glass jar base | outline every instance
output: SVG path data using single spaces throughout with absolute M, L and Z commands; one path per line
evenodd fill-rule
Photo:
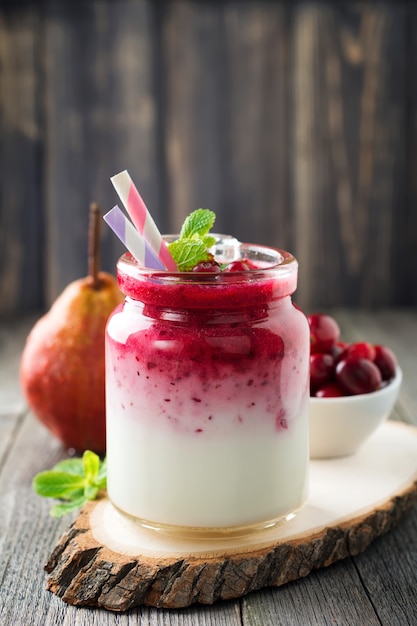
M 216 540 L 245 537 L 257 533 L 275 528 L 288 522 L 293 519 L 302 507 L 302 504 L 293 510 L 276 518 L 265 521 L 243 525 L 227 527 L 202 527 L 175 525 L 159 523 L 136 517 L 128 513 L 116 505 L 112 502 L 113 507 L 122 515 L 126 517 L 139 526 L 149 531 L 173 538 L 193 540 Z

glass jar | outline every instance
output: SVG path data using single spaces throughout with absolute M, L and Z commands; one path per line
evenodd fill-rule
M 292 303 L 291 295 L 296 289 L 298 264 L 293 256 L 285 251 L 249 244 L 241 244 L 232 238 L 217 235 L 216 258 L 226 261 L 236 258 L 250 259 L 254 270 L 221 273 L 165 272 L 140 268 L 129 254 L 122 256 L 117 265 L 118 283 L 126 298 L 109 319 L 106 334 L 106 379 L 108 496 L 115 507 L 149 528 L 202 533 L 239 533 L 272 525 L 294 513 L 306 500 L 308 476 L 309 328 L 305 315 Z

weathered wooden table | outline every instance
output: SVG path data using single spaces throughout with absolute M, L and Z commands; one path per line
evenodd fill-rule
M 86 625 L 201 625 L 254 626 L 363 625 L 407 626 L 417 624 L 417 506 L 408 511 L 393 530 L 378 539 L 364 552 L 312 573 L 307 577 L 279 588 L 255 592 L 239 600 L 173 611 L 141 607 L 124 614 L 117 614 L 97 609 L 77 608 L 64 604 L 57 596 L 45 591 L 44 563 L 61 534 L 71 522 L 71 518 L 55 520 L 48 515 L 50 503 L 34 495 L 31 486 L 32 477 L 66 456 L 66 452 L 34 418 L 26 408 L 19 389 L 18 368 L 21 351 L 27 333 L 33 322 L 34 318 L 0 323 L 0 624 L 13 626 Z M 417 424 L 417 311 L 383 311 L 374 313 L 334 311 L 346 340 L 364 339 L 389 345 L 397 354 L 405 376 L 400 396 L 392 418 Z

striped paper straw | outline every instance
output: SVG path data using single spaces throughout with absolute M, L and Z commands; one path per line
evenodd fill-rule
M 155 223 L 128 172 L 125 170 L 111 178 L 114 187 L 132 220 L 137 230 L 143 237 L 149 246 L 153 249 L 155 253 L 162 262 L 167 270 L 176 271 L 177 267 Z
M 119 207 L 116 205 L 107 213 L 102 217 L 141 266 L 161 270 L 166 270 L 165 266 L 137 231 Z

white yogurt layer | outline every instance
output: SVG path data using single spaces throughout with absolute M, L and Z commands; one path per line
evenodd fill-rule
M 202 527 L 225 527 L 255 524 L 282 517 L 302 504 L 307 493 L 308 436 L 307 409 L 290 420 L 286 429 L 277 431 L 273 421 L 258 417 L 249 410 L 231 428 L 230 415 L 213 411 L 215 424 L 225 424 L 212 431 L 191 432 L 173 428 L 160 428 L 159 418 L 154 422 L 149 414 L 141 420 L 136 407 L 126 407 L 122 412 L 119 405 L 123 399 L 123 389 L 109 386 L 108 391 L 107 422 L 108 494 L 113 503 L 123 511 L 137 518 L 160 524 Z

